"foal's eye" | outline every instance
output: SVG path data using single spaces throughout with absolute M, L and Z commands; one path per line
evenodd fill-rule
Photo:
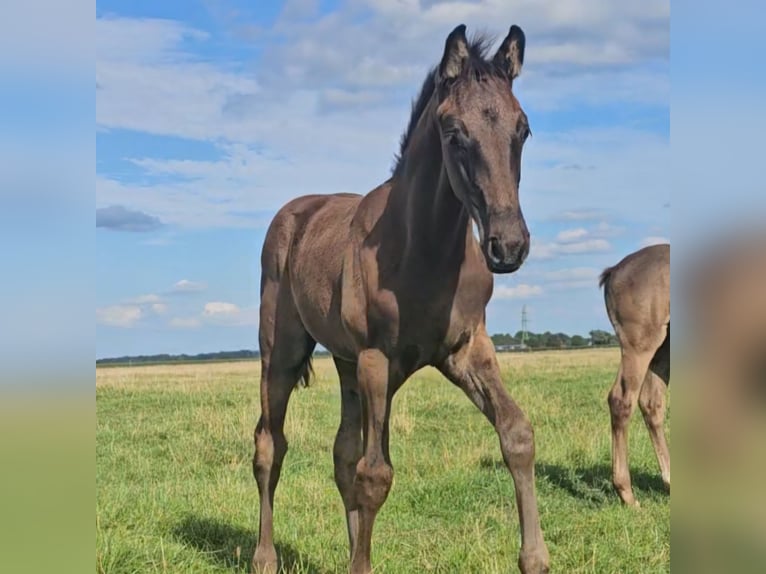
M 450 146 L 454 146 L 458 147 L 462 145 L 462 141 L 463 139 L 461 133 L 458 131 L 452 131 L 445 134 L 447 142 Z
M 527 127 L 523 127 L 519 129 L 516 137 L 512 137 L 510 142 L 511 148 L 520 141 L 522 145 L 531 134 L 531 130 Z M 518 139 L 515 138 L 518 137 Z
M 531 135 L 531 131 L 528 125 L 525 125 L 522 129 L 521 137 L 522 141 L 524 141 Z

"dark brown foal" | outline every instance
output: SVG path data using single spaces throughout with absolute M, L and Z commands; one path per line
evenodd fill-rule
M 534 440 L 531 424 L 505 388 L 485 325 L 485 308 L 492 294 L 493 272 L 506 273 L 519 269 L 529 251 L 529 235 L 519 203 L 521 151 L 529 132 L 528 120 L 511 88 L 523 65 L 525 38 L 521 29 L 513 25 L 492 59 L 488 59 L 485 39 L 467 41 L 462 24 L 447 37 L 441 63 L 428 74 L 413 110 L 392 177 L 366 195 L 303 196 L 280 209 L 269 227 L 262 253 L 260 348 L 262 357 L 261 416 L 255 431 L 254 471 L 261 498 L 260 536 L 252 564 L 258 572 L 276 571 L 277 557 L 272 537 L 274 493 L 287 447 L 283 428 L 288 399 L 300 379 L 308 375 L 312 349 L 318 341 L 333 354 L 341 385 L 341 420 L 334 444 L 335 479 L 346 511 L 352 574 L 370 573 L 373 523 L 389 492 L 394 476 L 389 450 L 389 422 L 392 397 L 412 373 L 426 365 L 436 366 L 477 405 L 497 430 L 504 459 L 514 479 L 521 531 L 520 570 L 525 574 L 547 573 L 549 557 L 540 526 L 534 483 Z M 479 229 L 479 242 L 472 233 L 472 221 Z

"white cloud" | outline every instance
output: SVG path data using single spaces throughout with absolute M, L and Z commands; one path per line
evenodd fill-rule
M 205 304 L 201 317 L 206 322 L 213 324 L 232 326 L 250 326 L 258 324 L 258 309 L 254 308 L 241 308 L 234 303 L 218 301 L 213 301 Z
M 597 278 L 600 272 L 599 268 L 591 267 L 577 267 L 575 268 L 568 268 L 542 273 L 546 280 L 555 282 L 558 281 L 565 281 Z
M 558 233 L 556 240 L 561 243 L 569 243 L 581 240 L 588 236 L 589 232 L 584 228 L 578 228 L 574 229 L 564 230 Z
M 552 259 L 562 255 L 570 255 L 596 253 L 610 251 L 611 245 L 607 240 L 598 238 L 596 239 L 588 239 L 581 241 L 575 241 L 567 243 L 553 242 L 540 242 L 532 240 L 530 251 L 530 260 L 543 260 Z
M 514 21 L 521 23 L 528 37 L 537 39 L 533 49 L 527 49 L 526 60 L 532 68 L 551 68 L 560 74 L 581 72 L 586 69 L 614 68 L 648 60 L 667 59 L 669 43 L 669 1 L 653 0 L 645 4 L 645 10 L 607 0 L 577 0 L 565 3 L 549 0 L 509 4 L 498 0 L 431 2 L 373 0 L 366 2 L 369 16 L 359 21 L 356 11 L 337 12 L 317 21 L 302 23 L 290 18 L 281 18 L 276 26 L 280 33 L 292 39 L 268 53 L 282 67 L 290 63 L 296 78 L 319 83 L 341 72 L 343 62 L 355 73 L 367 59 L 377 72 L 371 78 L 386 77 L 385 66 L 396 68 L 426 64 L 437 55 L 449 30 L 458 22 L 465 22 L 470 30 L 487 29 L 502 35 Z M 355 46 L 353 54 L 341 58 L 342 47 Z M 396 41 L 392 41 L 392 30 L 396 30 Z
M 555 244 L 542 242 L 537 240 L 532 236 L 530 248 L 529 261 L 540 260 L 546 260 L 556 257 Z
M 126 304 L 133 305 L 140 307 L 143 312 L 150 312 L 157 315 L 161 315 L 166 313 L 168 309 L 167 305 L 163 300 L 161 296 L 157 294 L 145 294 L 125 301 Z
M 134 305 L 114 305 L 96 309 L 96 318 L 98 323 L 105 325 L 114 327 L 129 328 L 135 326 L 138 321 L 142 318 L 143 314 L 141 307 Z
M 140 320 L 144 319 L 152 315 L 164 315 L 168 310 L 168 305 L 165 303 L 160 295 L 150 293 L 124 300 L 118 304 L 103 307 L 97 310 L 97 322 L 106 325 L 124 327 L 132 327 Z
M 161 315 L 166 313 L 168 309 L 168 306 L 164 303 L 153 303 L 151 306 L 151 310 L 156 314 Z
M 188 138 L 205 139 L 211 136 L 211 123 L 219 119 L 228 96 L 232 94 L 253 94 L 258 92 L 258 85 L 249 74 L 233 72 L 202 61 L 180 47 L 189 41 L 203 41 L 208 37 L 205 32 L 189 28 L 178 22 L 164 20 L 119 18 L 115 19 L 96 18 L 96 44 L 97 122 L 101 127 L 131 129 L 156 134 L 172 134 L 182 130 Z M 122 97 L 118 92 L 125 89 L 130 91 Z
M 613 237 L 622 234 L 626 229 L 623 227 L 610 224 L 604 221 L 602 221 L 594 227 L 591 231 L 591 235 L 598 237 Z
M 593 267 L 577 267 L 573 268 L 567 268 L 551 271 L 542 272 L 532 275 L 541 277 L 546 283 L 546 288 L 557 290 L 585 288 L 592 288 L 597 286 L 598 277 L 601 271 L 600 269 Z
M 129 302 L 139 305 L 158 303 L 161 301 L 161 297 L 156 294 L 145 294 L 147 295 L 142 295 L 130 300 Z
M 204 291 L 207 287 L 205 283 L 193 281 L 186 279 L 181 279 L 173 285 L 172 290 L 173 293 L 184 293 L 197 292 Z
M 99 17 L 96 21 L 96 52 L 100 58 L 113 62 L 166 62 L 174 53 L 178 56 L 177 46 L 186 40 L 202 41 L 209 37 L 207 33 L 187 26 L 180 22 L 167 19 Z
M 575 254 L 601 252 L 608 251 L 611 247 L 610 243 L 603 239 L 587 239 L 589 240 L 566 243 L 568 244 L 557 245 L 556 249 L 559 253 L 566 254 Z
M 318 125 L 316 130 L 324 134 L 331 133 L 361 149 L 380 150 L 356 161 L 343 159 L 352 152 L 338 150 L 339 144 L 321 140 L 322 150 L 312 152 L 295 149 L 289 152 L 291 159 L 268 155 L 245 144 L 217 145 L 222 157 L 214 161 L 137 159 L 133 162 L 146 171 L 148 179 L 154 183 L 127 183 L 101 175 L 96 178 L 97 204 L 122 203 L 157 214 L 166 223 L 188 227 L 266 227 L 276 209 L 303 190 L 307 193 L 367 192 L 387 176 L 395 145 L 372 145 L 366 140 L 381 139 L 375 127 L 368 132 L 346 133 L 345 128 Z M 371 169 L 369 157 L 377 157 L 378 169 Z M 325 144 L 334 148 L 335 157 L 329 157 Z M 315 130 L 307 126 L 304 133 Z
M 642 239 L 640 243 L 640 247 L 646 247 L 651 245 L 664 244 L 669 244 L 670 242 L 669 238 L 658 236 L 650 236 Z
M 201 227 L 265 226 L 269 221 L 268 213 L 299 193 L 367 192 L 385 179 L 409 112 L 409 99 L 415 96 L 426 69 L 437 61 L 447 32 L 461 13 L 472 31 L 483 27 L 503 35 L 512 21 L 522 21 L 529 41 L 523 78 L 515 85 L 522 103 L 537 110 L 630 101 L 668 106 L 668 1 L 653 0 L 638 10 L 618 2 L 577 0 L 570 8 L 551 1 L 520 4 L 510 12 L 505 2 L 487 1 L 419 4 L 415 2 L 371 2 L 369 18 L 359 21 L 355 10 L 344 10 L 306 20 L 295 15 L 313 12 L 285 10 L 272 28 L 258 36 L 264 52 L 255 70 L 238 62 L 215 63 L 195 55 L 198 48 L 217 39 L 172 20 L 97 19 L 97 126 L 104 130 L 117 128 L 212 142 L 220 153 L 219 159 L 207 161 L 145 157 L 131 158 L 146 177 L 133 184 L 101 172 L 97 178 L 97 206 L 123 205 L 155 215 L 170 225 Z M 668 196 L 663 174 L 667 167 L 667 138 L 653 138 L 637 130 L 578 129 L 570 134 L 535 133 L 525 152 L 525 212 L 544 218 L 553 206 L 570 212 L 583 203 L 621 208 L 627 198 L 645 194 L 648 214 L 654 197 Z M 549 169 L 550 164 L 594 166 L 577 172 Z M 231 22 L 240 41 L 248 22 L 244 16 Z
M 175 317 L 170 320 L 169 325 L 172 327 L 182 329 L 192 329 L 197 328 L 201 326 L 201 322 L 199 318 L 195 317 Z
M 587 239 L 615 237 L 621 234 L 625 231 L 624 227 L 613 225 L 605 221 L 601 221 L 597 224 L 587 229 L 583 227 L 563 230 L 558 233 L 556 237 L 556 242 L 561 243 L 567 243 L 582 242 Z
M 572 209 L 570 210 L 566 210 L 562 212 L 553 214 L 552 219 L 556 220 L 571 221 L 584 221 L 597 219 L 603 216 L 603 212 L 601 210 L 591 209 Z
M 521 284 L 515 286 L 495 285 L 493 292 L 493 299 L 516 299 L 533 297 L 542 295 L 543 291 L 541 287 L 537 285 Z
M 231 302 L 219 301 L 211 301 L 204 304 L 202 311 L 196 316 L 192 315 L 169 317 L 166 324 L 173 328 L 184 329 L 191 329 L 200 327 L 204 325 L 231 326 L 258 326 L 259 310 L 254 307 L 247 307 L 243 308 Z M 154 317 L 167 315 L 170 309 L 169 305 L 157 294 L 148 294 L 127 300 L 123 303 L 97 309 L 97 322 L 104 325 L 128 328 L 136 326 L 139 322 Z M 181 283 L 181 289 L 192 289 L 199 290 L 201 283 L 182 280 L 177 283 Z
M 203 315 L 209 317 L 230 316 L 234 316 L 240 314 L 240 308 L 236 305 L 232 303 L 213 301 L 205 304 L 203 312 Z
M 321 92 L 318 104 L 321 111 L 344 110 L 351 108 L 360 108 L 381 102 L 384 98 L 384 94 L 380 91 L 366 90 L 356 91 L 336 89 L 328 89 Z

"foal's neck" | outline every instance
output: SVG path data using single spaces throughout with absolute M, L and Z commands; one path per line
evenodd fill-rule
M 432 113 L 427 110 L 411 140 L 404 159 L 403 169 L 397 176 L 392 190 L 397 206 L 403 210 L 407 241 L 406 252 L 411 253 L 417 252 L 428 257 L 443 260 L 448 257 L 459 262 L 466 247 L 466 239 L 471 235 L 470 219 L 466 209 L 452 190 L 443 160 L 440 134 Z

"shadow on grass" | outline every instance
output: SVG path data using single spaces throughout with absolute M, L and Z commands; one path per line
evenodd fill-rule
M 189 515 L 173 528 L 172 533 L 179 540 L 192 546 L 204 554 L 211 561 L 240 572 L 251 572 L 250 564 L 254 551 L 257 535 L 255 531 L 226 523 L 216 519 L 200 517 Z M 279 572 L 299 572 L 307 574 L 325 574 L 327 573 L 309 561 L 306 556 L 291 546 L 276 544 L 276 548 L 280 566 Z
M 582 468 L 568 467 L 555 464 L 539 463 L 535 465 L 537 479 L 546 481 L 558 488 L 564 490 L 574 497 L 596 506 L 607 504 L 618 503 L 618 498 L 611 481 L 612 471 L 611 466 L 606 464 L 597 464 Z M 664 494 L 666 491 L 659 473 L 650 473 L 638 470 L 631 470 L 632 485 L 635 490 L 653 494 Z M 479 462 L 482 469 L 506 468 L 504 461 L 484 456 Z

